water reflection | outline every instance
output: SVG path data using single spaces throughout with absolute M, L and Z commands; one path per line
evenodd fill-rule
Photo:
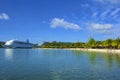
M 118 65 L 119 68 L 120 66 L 120 55 L 116 54 L 115 56 L 115 60 Z
M 95 65 L 96 64 L 97 54 L 96 52 L 92 52 L 88 53 L 90 61 L 91 64 Z
M 77 58 L 78 56 L 78 58 L 83 56 L 83 54 L 80 54 L 83 52 L 79 50 L 73 50 L 73 54 L 74 53 Z M 85 53 L 84 51 L 83 53 Z
M 0 51 L 0 80 L 41 80 L 120 80 L 119 73 L 120 75 L 120 55 L 118 54 L 109 54 L 92 52 L 76 51 L 78 50 L 73 51 L 69 50 L 59 50 L 55 49 L 51 50 L 41 49 L 5 49 Z M 12 60 L 12 62 L 10 61 L 6 61 L 8 60 Z
M 114 59 L 112 58 L 116 58 L 115 55 L 111 54 L 104 54 L 104 56 L 103 56 L 107 63 L 109 67 L 112 67 Z
M 105 53 L 93 52 L 89 52 L 77 51 L 73 51 L 75 56 L 78 58 L 81 58 L 86 55 L 89 59 L 90 64 L 95 65 L 101 62 L 101 63 L 108 65 L 106 66 L 111 67 L 115 64 L 113 63 L 117 63 L 117 64 L 120 69 L 120 54 L 110 53 Z M 87 58 L 86 57 L 86 59 L 87 59 Z M 103 63 L 103 62 L 104 62 L 105 63 Z
M 5 55 L 6 59 L 11 60 L 13 59 L 13 49 L 5 49 Z

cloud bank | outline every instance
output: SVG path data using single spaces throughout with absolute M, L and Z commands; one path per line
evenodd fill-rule
M 54 18 L 53 18 L 51 22 L 51 28 L 55 28 L 60 27 L 67 29 L 80 30 L 81 30 L 81 27 L 79 25 L 65 21 L 64 19 Z

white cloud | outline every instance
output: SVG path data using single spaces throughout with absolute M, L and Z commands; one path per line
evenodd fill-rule
M 120 37 L 120 30 L 116 30 L 115 32 L 114 30 L 114 34 L 116 37 Z
M 92 23 L 91 25 L 91 29 L 96 30 L 107 30 L 113 28 L 113 25 L 111 24 L 102 24 L 96 23 Z
M 106 0 L 95 0 L 98 1 L 102 3 Z
M 101 17 L 106 17 L 111 11 L 112 10 L 108 10 L 104 11 L 102 14 L 101 12 Z
M 113 35 L 113 33 L 109 30 L 101 30 L 99 31 L 95 31 L 97 32 L 104 35 Z
M 92 16 L 94 18 L 96 18 L 98 14 L 97 12 L 94 12 Z
M 9 16 L 5 13 L 1 13 L 0 15 L 0 19 L 3 20 L 8 20 L 9 18 Z
M 81 7 L 89 7 L 89 4 L 85 3 L 87 4 L 81 4 Z
M 87 25 L 91 26 L 87 28 L 93 32 L 107 35 L 111 35 L 112 34 L 111 30 L 113 29 L 113 24 L 104 24 L 96 23 L 92 23 Z
M 108 2 L 112 4 L 116 4 L 120 3 L 120 0 L 94 0 L 102 3 L 108 3 Z
M 111 15 L 111 16 L 115 16 L 120 10 L 120 8 L 118 8 L 112 12 Z
M 108 0 L 112 3 L 115 4 L 116 3 L 120 3 L 120 0 Z
M 108 18 L 111 19 L 115 19 L 113 20 L 118 21 L 120 10 L 120 8 L 115 8 L 114 10 L 111 8 L 107 9 L 109 8 L 106 9 L 102 11 L 94 12 L 92 15 L 92 19 L 93 17 L 95 21 L 95 19 L 99 21 L 102 20 L 108 20 Z
M 108 2 L 112 4 L 115 4 L 120 3 L 120 0 L 96 0 L 94 1 L 98 1 L 102 3 L 108 3 Z
M 51 22 L 51 27 L 54 28 L 58 27 L 62 27 L 66 29 L 72 29 L 77 30 L 81 30 L 81 27 L 79 25 L 65 21 L 64 19 L 54 18 L 53 18 Z

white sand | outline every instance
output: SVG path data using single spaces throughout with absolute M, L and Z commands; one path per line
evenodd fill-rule
M 100 52 L 113 53 L 119 53 L 120 55 L 120 49 L 90 49 L 78 48 L 67 48 L 70 50 L 75 50 L 88 51 Z
M 64 48 L 62 49 L 68 50 L 75 50 L 88 51 L 100 52 L 111 53 L 116 53 L 120 54 L 120 49 L 91 49 L 79 48 Z M 44 49 L 60 49 L 62 48 L 41 48 Z

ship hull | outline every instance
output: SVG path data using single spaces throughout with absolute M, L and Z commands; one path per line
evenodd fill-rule
M 33 48 L 34 45 L 31 43 L 24 42 L 20 41 L 10 40 L 11 41 L 7 41 L 4 46 L 6 48 Z

